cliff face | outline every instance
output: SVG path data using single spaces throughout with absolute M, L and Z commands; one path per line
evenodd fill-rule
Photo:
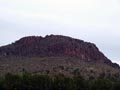
M 75 57 L 85 61 L 94 62 L 99 62 L 108 64 L 115 67 L 120 67 L 116 64 L 113 64 L 110 60 L 105 57 L 103 53 L 99 51 L 95 44 L 87 42 L 81 41 L 83 40 L 73 39 L 74 38 L 58 35 L 52 35 L 44 37 L 32 36 L 22 38 L 14 43 L 6 46 L 1 47 L 0 50 L 0 55 L 3 56 L 18 56 L 33 57 L 37 56 L 41 57 L 58 56 Z

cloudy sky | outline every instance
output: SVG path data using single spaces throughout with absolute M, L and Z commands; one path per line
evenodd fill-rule
M 8 44 L 15 41 L 24 36 L 36 35 L 39 36 L 44 36 L 48 34 L 56 34 L 69 36 L 91 42 L 95 43 L 102 52 L 111 60 L 120 64 L 120 41 L 119 43 L 120 35 L 120 1 L 118 0 L 0 0 L 0 46 Z

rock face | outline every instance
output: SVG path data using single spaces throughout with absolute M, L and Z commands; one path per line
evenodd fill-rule
M 58 56 L 75 57 L 85 61 L 93 62 L 97 62 L 104 63 L 108 64 L 114 67 L 120 67 L 116 64 L 114 64 L 106 57 L 105 57 L 103 53 L 99 51 L 95 44 L 87 42 L 82 41 L 84 40 L 72 39 L 74 38 L 58 35 L 51 35 L 49 36 L 43 37 L 35 36 L 31 36 L 22 38 L 14 43 L 11 44 L 6 46 L 0 47 L 0 56 L 18 56 L 33 57 L 37 57 L 35 56 L 41 57 Z

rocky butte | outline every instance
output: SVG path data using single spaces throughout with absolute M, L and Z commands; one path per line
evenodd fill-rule
M 116 64 L 114 64 L 101 52 L 99 50 L 96 46 L 95 44 L 88 42 L 84 42 L 83 40 L 75 39 L 70 37 L 59 35 L 52 35 L 48 36 L 48 34 L 46 37 L 36 36 L 32 36 L 24 37 L 14 43 L 11 44 L 6 46 L 0 47 L 0 55 L 3 56 L 25 56 L 25 57 L 29 56 L 33 57 L 32 56 L 36 57 L 35 56 L 43 57 L 58 56 L 75 57 L 80 58 L 82 60 L 90 62 L 100 62 L 108 64 L 114 67 L 120 67 Z

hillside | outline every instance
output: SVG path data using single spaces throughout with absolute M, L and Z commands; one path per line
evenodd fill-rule
M 94 76 L 98 76 L 101 74 L 106 73 L 115 74 L 119 74 L 119 65 L 115 63 L 113 63 L 97 48 L 95 44 L 81 40 L 75 39 L 70 37 L 58 35 L 52 35 L 44 37 L 38 36 L 34 36 L 24 37 L 17 41 L 11 44 L 4 46 L 0 47 L 0 69 L 1 75 L 7 73 L 7 72 L 20 73 L 24 71 L 26 71 L 32 73 L 41 73 L 45 74 L 45 73 L 53 75 L 54 74 L 60 73 L 68 75 L 72 75 L 76 73 L 76 72 L 86 76 L 88 75 L 89 77 L 89 74 Z

